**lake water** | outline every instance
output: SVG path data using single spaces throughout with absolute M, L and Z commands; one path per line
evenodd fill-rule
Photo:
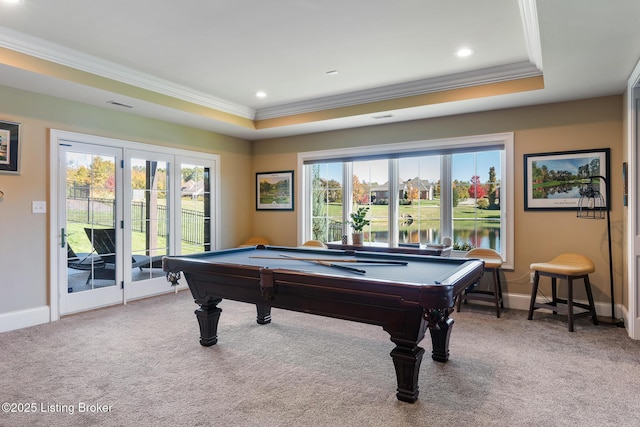
M 475 247 L 491 248 L 499 252 L 501 247 L 500 244 L 500 228 L 489 228 L 476 230 L 470 229 L 456 228 L 454 220 L 454 234 L 451 239 L 455 243 L 470 243 Z M 407 228 L 401 229 L 399 233 L 399 243 L 441 243 L 440 229 L 435 227 L 433 228 L 424 228 L 420 230 Z M 373 231 L 371 241 L 385 243 L 389 243 L 389 233 L 386 231 Z M 365 241 L 369 241 L 369 234 L 365 232 Z

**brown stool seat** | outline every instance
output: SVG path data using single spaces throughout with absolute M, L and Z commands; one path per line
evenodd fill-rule
M 304 242 L 302 246 L 309 247 L 314 247 L 326 249 L 328 248 L 326 244 L 318 240 L 309 240 L 305 242 Z
M 549 262 L 537 263 L 533 263 L 529 266 L 531 270 L 537 270 L 555 274 L 569 276 L 567 275 L 580 276 L 592 273 L 595 271 L 595 267 L 592 261 L 585 256 L 573 253 L 566 253 L 558 256 Z
M 595 267 L 592 261 L 584 255 L 572 253 L 566 253 L 560 255 L 548 262 L 532 263 L 529 268 L 535 272 L 530 304 L 528 319 L 532 321 L 534 309 L 543 308 L 550 309 L 555 315 L 559 312 L 568 316 L 568 328 L 569 332 L 574 332 L 574 319 L 578 317 L 591 316 L 593 323 L 598 324 L 589 278 L 589 274 L 595 272 Z M 552 301 L 547 303 L 538 303 L 536 300 L 540 276 L 550 277 L 552 281 Z M 574 279 L 583 279 L 588 300 L 588 304 L 573 302 L 573 283 Z M 567 280 L 567 299 L 562 299 L 557 297 L 557 279 Z M 587 310 L 578 314 L 574 313 L 574 306 Z M 559 307 L 558 304 L 563 304 L 567 307 Z
M 466 258 L 480 259 L 484 261 L 484 265 L 485 271 L 492 273 L 493 284 L 493 288 L 489 290 L 479 290 L 467 288 L 458 298 L 456 307 L 459 313 L 463 300 L 466 304 L 469 300 L 474 300 L 489 301 L 495 304 L 497 318 L 499 318 L 501 313 L 501 308 L 504 308 L 501 285 L 499 279 L 499 270 L 503 263 L 501 256 L 494 250 L 486 248 L 474 248 L 465 255 Z

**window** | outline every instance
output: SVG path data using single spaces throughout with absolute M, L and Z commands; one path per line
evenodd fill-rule
M 211 239 L 212 223 L 212 214 L 211 210 L 212 202 L 211 182 L 212 178 L 212 167 L 204 165 L 193 159 L 182 159 L 183 161 L 180 165 L 181 184 L 180 195 L 180 230 L 181 234 L 180 245 L 180 254 L 184 255 L 205 252 L 213 250 Z
M 320 240 L 324 242 L 333 241 L 340 241 L 343 233 L 342 224 L 344 212 L 343 207 L 343 202 L 342 163 L 325 163 L 314 165 L 308 172 L 312 174 L 311 181 L 312 185 L 311 208 L 311 225 L 310 229 L 313 239 Z
M 349 235 L 349 214 L 361 206 L 369 207 L 368 218 L 371 222 L 364 231 L 364 241 L 388 243 L 394 246 L 407 243 L 440 243 L 443 236 L 449 236 L 458 248 L 483 247 L 494 249 L 502 254 L 506 266 L 511 264 L 513 256 L 513 220 L 508 214 L 513 203 L 512 189 L 509 183 L 513 182 L 513 137 L 511 133 L 367 147 L 366 151 L 350 149 L 319 151 L 299 154 L 299 167 L 303 169 L 302 195 L 303 207 L 300 211 L 301 240 L 317 239 L 326 242 L 341 240 L 342 236 Z
M 440 183 L 440 156 L 436 155 L 402 158 L 398 160 L 398 234 L 398 243 L 418 243 L 441 242 L 440 221 L 441 216 Z
M 502 219 L 500 206 L 501 160 L 503 150 L 494 150 L 490 151 L 456 154 L 452 156 L 452 168 L 453 180 L 452 184 L 453 222 L 453 241 L 463 245 L 488 248 L 501 252 L 501 225 Z

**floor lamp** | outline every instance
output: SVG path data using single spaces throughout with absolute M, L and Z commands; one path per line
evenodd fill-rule
M 605 177 L 601 176 L 591 176 L 582 183 L 587 185 L 580 190 L 580 198 L 578 202 L 578 206 L 577 217 L 581 219 L 607 219 L 607 225 L 608 245 L 609 265 L 610 287 L 611 311 L 611 318 L 598 318 L 599 323 L 615 326 L 624 327 L 624 322 L 615 317 L 614 284 L 612 252 L 611 226 L 608 206 L 605 199 L 600 191 L 600 182 L 604 183 L 607 197 L 609 197 L 609 190 L 608 183 Z

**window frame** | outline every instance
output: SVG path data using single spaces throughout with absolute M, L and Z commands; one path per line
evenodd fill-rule
M 299 242 L 308 240 L 311 233 L 311 219 L 310 208 L 312 185 L 310 173 L 305 170 L 305 164 L 317 162 L 346 161 L 362 160 L 387 156 L 391 159 L 400 155 L 408 155 L 445 154 L 457 152 L 472 152 L 491 147 L 500 147 L 505 151 L 501 161 L 500 190 L 506 199 L 506 203 L 500 202 L 501 217 L 505 220 L 501 222 L 501 236 L 505 236 L 504 243 L 501 247 L 501 254 L 504 262 L 502 268 L 513 269 L 514 261 L 514 187 L 514 132 L 500 133 L 407 142 L 315 151 L 299 152 L 297 158 L 297 169 L 300 180 L 297 190 L 297 199 L 299 200 L 297 237 Z M 343 212 L 343 234 L 348 234 L 348 210 L 351 205 L 350 201 L 342 200 L 346 208 Z M 343 179 L 343 195 L 351 194 L 351 179 Z M 392 221 L 390 225 L 390 236 L 396 236 Z M 441 224 L 443 232 L 447 231 L 446 224 Z M 445 188 L 441 194 L 448 194 Z M 445 159 L 451 156 L 441 156 Z

